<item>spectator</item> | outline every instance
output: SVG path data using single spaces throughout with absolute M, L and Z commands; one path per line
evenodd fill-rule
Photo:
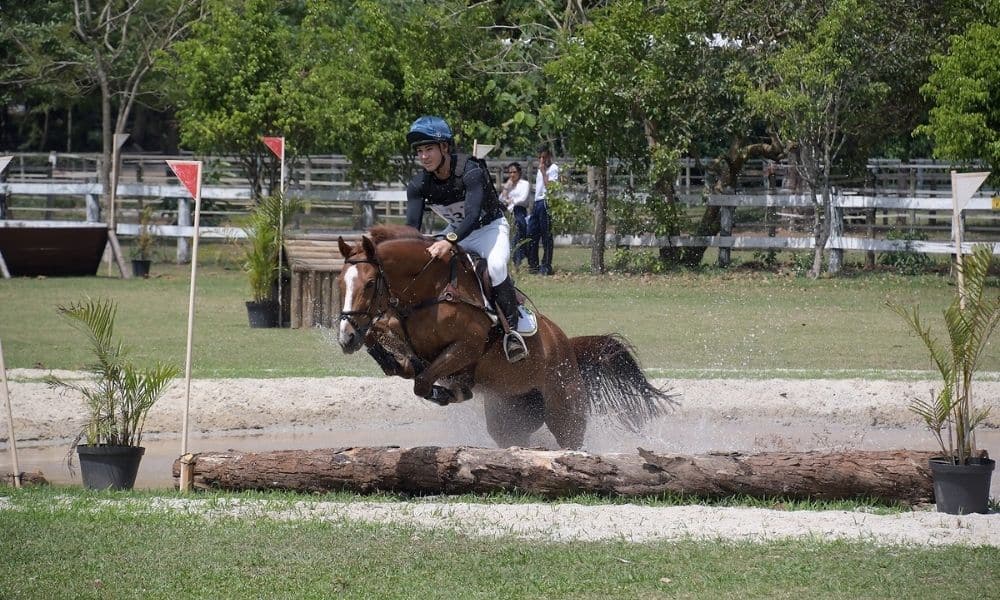
M 511 162 L 505 169 L 508 177 L 503 186 L 500 197 L 514 218 L 515 232 L 512 246 L 513 252 L 513 262 L 515 267 L 519 268 L 526 255 L 526 246 L 528 241 L 527 228 L 527 221 L 530 187 L 528 181 L 522 178 L 522 168 L 519 162 Z
M 535 188 L 534 205 L 528 224 L 528 233 L 530 240 L 527 258 L 530 272 L 542 275 L 551 275 L 553 271 L 552 267 L 553 241 L 550 218 L 547 203 L 547 187 L 550 182 L 558 181 L 559 175 L 559 166 L 553 163 L 551 153 L 546 145 L 539 148 L 538 167 Z M 539 244 L 542 249 L 542 259 L 539 265 Z

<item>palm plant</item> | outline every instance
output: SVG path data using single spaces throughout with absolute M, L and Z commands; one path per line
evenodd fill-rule
M 283 202 L 280 195 L 263 197 L 253 209 L 243 227 L 245 237 L 243 270 L 247 273 L 253 302 L 260 302 L 270 299 L 272 292 L 272 285 L 278 278 L 278 255 L 281 242 L 280 224 L 288 222 L 301 205 L 297 199 Z
M 139 369 L 128 358 L 128 350 L 121 341 L 114 340 L 113 332 L 117 306 L 112 300 L 89 300 L 58 307 L 58 311 L 70 320 L 73 326 L 87 335 L 94 352 L 95 362 L 85 369 L 95 377 L 91 386 L 65 381 L 53 376 L 47 378 L 48 384 L 75 390 L 84 396 L 89 417 L 83 429 L 74 442 L 74 446 L 83 438 L 88 445 L 140 446 L 143 428 L 149 411 L 165 390 L 170 381 L 179 374 L 179 367 L 159 362 L 151 368 Z
M 147 204 L 140 213 L 138 234 L 135 239 L 135 243 L 132 249 L 132 257 L 138 260 L 150 260 L 152 256 L 152 252 L 156 239 L 152 228 L 153 218 L 153 207 Z
M 903 317 L 927 348 L 942 378 L 943 388 L 929 400 L 917 399 L 910 404 L 911 410 L 921 417 L 935 437 L 946 456 L 955 464 L 967 464 L 975 449 L 974 430 L 988 416 L 988 408 L 976 407 L 973 398 L 973 379 L 988 340 L 1000 321 L 1000 296 L 993 298 L 987 296 L 987 279 L 993 260 L 992 248 L 988 245 L 977 245 L 960 267 L 964 282 L 964 290 L 960 289 L 944 313 L 944 322 L 948 337 L 947 343 L 939 342 L 920 318 L 918 307 L 909 309 L 890 303 L 890 307 Z

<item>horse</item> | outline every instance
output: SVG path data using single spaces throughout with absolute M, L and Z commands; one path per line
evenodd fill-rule
M 580 449 L 590 413 L 609 413 L 633 431 L 661 413 L 673 402 L 673 395 L 650 384 L 642 371 L 627 340 L 617 335 L 584 336 L 570 339 L 553 321 L 537 313 L 537 333 L 526 338 L 529 358 L 513 364 L 507 361 L 502 350 L 502 333 L 486 295 L 492 288 L 463 251 L 457 251 L 450 261 L 433 259 L 427 251 L 431 241 L 414 228 L 394 225 L 374 226 L 356 245 L 338 239 L 345 266 L 336 280 L 342 300 L 338 326 L 338 343 L 347 355 L 366 346 L 386 374 L 412 379 L 414 395 L 443 404 L 469 399 L 473 390 L 483 392 L 487 431 L 499 447 L 526 446 L 530 435 L 545 425 L 561 448 Z

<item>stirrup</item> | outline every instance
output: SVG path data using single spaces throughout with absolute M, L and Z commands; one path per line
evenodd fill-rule
M 504 352 L 508 362 L 515 363 L 528 357 L 528 351 L 524 340 L 520 333 L 515 330 L 511 330 L 504 335 L 503 344 Z

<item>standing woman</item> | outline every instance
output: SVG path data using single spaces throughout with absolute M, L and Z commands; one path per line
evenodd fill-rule
M 503 187 L 500 197 L 514 217 L 515 232 L 512 245 L 513 253 L 513 263 L 518 269 L 526 256 L 527 232 L 527 216 L 530 188 L 528 181 L 522 178 L 522 169 L 519 162 L 511 162 L 505 169 L 508 177 Z

